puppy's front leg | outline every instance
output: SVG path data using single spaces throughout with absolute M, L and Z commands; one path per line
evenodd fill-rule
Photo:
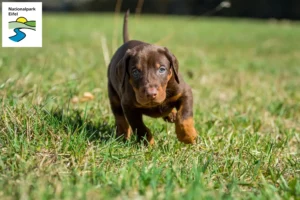
M 137 133 L 137 135 L 138 141 L 147 140 L 145 141 L 144 141 L 146 145 L 148 144 L 152 145 L 154 144 L 154 140 L 152 135 L 150 129 L 147 128 L 143 122 L 142 118 L 142 114 L 136 109 L 133 108 L 129 106 L 124 106 L 123 104 L 123 110 L 128 121 L 132 129 L 133 133 Z
M 186 89 L 184 93 L 184 94 L 179 101 L 179 105 L 177 106 L 178 112 L 177 110 L 177 115 L 175 123 L 176 133 L 178 140 L 186 144 L 191 144 L 195 143 L 195 140 L 197 136 L 197 134 L 196 130 L 194 126 L 193 111 L 193 98 L 191 88 L 187 85 L 186 84 Z

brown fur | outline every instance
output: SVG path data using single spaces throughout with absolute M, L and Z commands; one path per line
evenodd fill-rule
M 137 134 L 139 140 L 143 140 L 148 144 L 154 144 L 154 140 L 150 131 L 143 122 L 142 117 L 144 115 L 157 118 L 161 117 L 170 122 L 175 122 L 177 138 L 184 143 L 194 143 L 197 135 L 194 125 L 193 118 L 193 98 L 191 89 L 183 80 L 178 71 L 179 65 L 176 58 L 167 48 L 158 46 L 135 40 L 130 40 L 127 31 L 127 14 L 124 20 L 124 41 L 126 41 L 116 52 L 112 58 L 108 70 L 108 90 L 111 107 L 116 120 L 117 132 L 118 136 L 123 135 L 125 139 L 129 139 L 130 133 L 129 124 L 133 132 Z M 176 114 L 175 108 L 178 110 Z
M 115 117 L 117 129 L 117 137 L 123 136 L 125 140 L 129 138 L 131 133 L 129 125 L 125 117 L 123 116 L 117 116 Z
M 179 93 L 167 99 L 166 102 L 174 102 L 178 100 L 182 95 L 183 94 Z

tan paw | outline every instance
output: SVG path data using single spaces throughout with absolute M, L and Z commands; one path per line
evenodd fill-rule
M 177 120 L 176 123 L 176 133 L 178 140 L 186 144 L 194 144 L 196 141 L 197 136 L 197 132 L 195 128 L 194 127 L 194 123 L 193 118 L 187 118 L 189 119 L 181 120 Z
M 169 114 L 169 115 L 163 118 L 164 120 L 165 121 L 170 123 L 174 123 L 176 120 L 176 118 L 177 114 L 175 110 L 174 110 L 170 113 Z

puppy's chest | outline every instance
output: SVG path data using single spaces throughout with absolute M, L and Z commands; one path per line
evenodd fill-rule
M 176 103 L 175 102 L 171 102 L 169 103 L 164 103 L 155 107 L 149 108 L 141 108 L 141 110 L 142 114 L 152 117 L 163 117 L 168 115 L 176 105 Z

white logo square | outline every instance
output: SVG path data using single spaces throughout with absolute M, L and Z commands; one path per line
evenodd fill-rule
M 3 2 L 2 5 L 2 47 L 42 47 L 42 2 Z

